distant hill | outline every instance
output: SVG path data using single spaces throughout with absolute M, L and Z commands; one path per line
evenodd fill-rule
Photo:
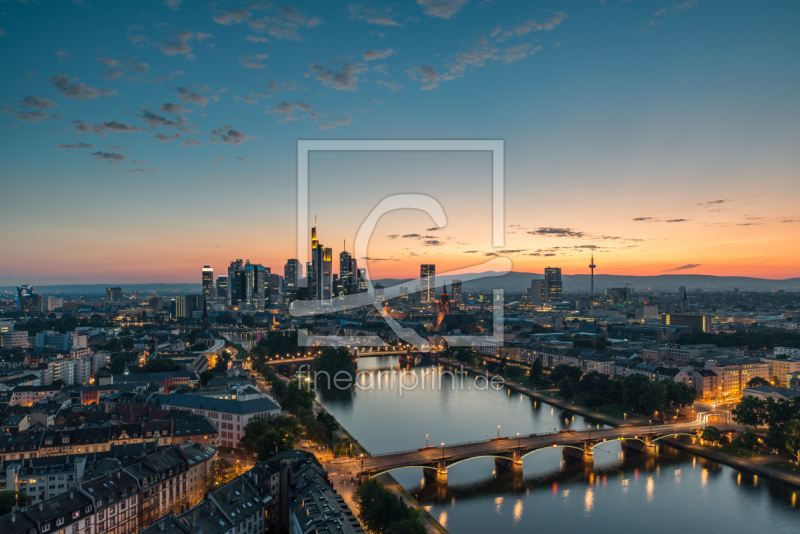
M 800 291 L 800 278 L 781 280 L 741 277 L 686 274 L 671 274 L 655 276 L 611 275 L 595 274 L 595 292 L 604 292 L 606 288 L 630 286 L 639 291 L 658 290 L 676 290 L 680 286 L 684 286 L 690 291 L 696 289 L 723 291 L 735 289 L 765 291 L 779 290 Z M 543 273 L 511 272 L 505 275 L 497 277 L 490 277 L 463 283 L 464 290 L 489 291 L 493 289 L 503 289 L 509 292 L 526 291 L 533 279 L 543 279 Z M 590 291 L 590 274 L 580 275 L 562 275 L 563 291 L 568 292 Z M 375 281 L 387 286 L 405 282 L 399 279 L 385 279 Z M 441 283 L 443 278 L 449 285 L 451 281 L 449 277 L 437 276 L 437 283 Z
M 600 274 L 595 276 L 595 291 L 602 293 L 606 288 L 630 286 L 639 291 L 667 291 L 676 290 L 680 286 L 685 286 L 688 290 L 701 289 L 714 291 L 733 290 L 770 291 L 777 290 L 800 291 L 800 278 L 776 280 L 758 278 L 688 274 L 668 274 L 656 276 L 610 275 Z M 107 287 L 121 287 L 127 295 L 136 290 L 140 295 L 155 292 L 161 294 L 175 293 L 180 294 L 201 293 L 201 284 L 181 283 L 147 283 L 145 284 L 89 284 L 49 285 L 35 286 L 37 293 L 71 295 L 104 296 Z M 489 291 L 493 289 L 503 289 L 509 292 L 521 292 L 529 288 L 532 279 L 543 279 L 543 273 L 511 272 L 505 275 L 497 277 L 490 276 L 462 284 L 465 290 L 476 291 Z M 586 274 L 562 276 L 564 292 L 588 292 L 590 288 L 590 276 Z M 409 281 L 401 279 L 381 279 L 373 281 L 386 287 Z M 16 287 L 0 287 L 0 293 L 16 293 Z M 450 277 L 436 276 L 437 283 L 451 283 Z M 410 292 L 415 288 L 409 287 Z

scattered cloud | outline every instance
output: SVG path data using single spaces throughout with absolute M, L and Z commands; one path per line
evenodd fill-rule
M 236 145 L 255 138 L 246 135 L 240 131 L 236 130 L 231 125 L 227 125 L 212 131 L 210 143 L 215 143 L 219 142 Z
M 127 159 L 124 155 L 119 153 L 113 152 L 97 151 L 99 152 L 89 153 L 93 156 L 98 160 L 103 160 L 112 162 L 116 162 L 121 161 Z
M 181 136 L 177 131 L 174 135 L 170 136 L 164 133 L 158 133 L 152 136 L 162 142 L 171 142 L 181 137 Z
M 374 24 L 384 26 L 400 26 L 394 19 L 395 14 L 389 7 L 381 8 L 377 8 L 369 6 L 365 6 L 360 4 L 348 4 L 347 9 L 352 20 L 363 20 L 370 24 Z
M 394 54 L 394 50 L 390 48 L 385 50 L 378 50 L 370 49 L 363 52 L 362 56 L 365 61 L 368 61 L 380 59 L 384 59 Z
M 356 75 L 367 70 L 365 63 L 343 64 L 338 72 L 332 69 L 327 65 L 322 65 L 314 63 L 309 65 L 309 71 L 305 77 L 312 76 L 323 84 L 323 86 L 345 91 L 356 91 L 358 88 L 358 83 L 359 79 Z
M 66 50 L 61 50 L 56 52 L 57 57 L 59 61 L 64 62 L 69 62 L 69 58 L 68 51 Z
M 262 69 L 268 67 L 261 61 L 269 56 L 266 54 L 258 54 L 255 56 L 243 56 L 239 57 L 239 63 L 246 68 L 253 69 Z
M 33 96 L 28 96 L 22 99 L 18 104 L 20 108 L 35 107 L 35 108 L 50 109 L 59 107 L 56 103 L 46 98 L 41 98 Z
M 104 56 L 100 56 L 96 59 L 105 66 L 107 70 L 101 75 L 107 79 L 112 80 L 120 78 L 126 70 L 129 70 L 141 74 L 147 74 L 150 65 L 146 63 L 141 63 L 135 58 L 131 58 L 127 61 L 114 59 Z
M 332 119 L 334 120 L 325 121 L 317 120 L 318 130 L 327 130 L 342 126 L 347 126 L 352 123 L 352 119 L 348 117 L 341 117 L 343 118 Z
M 101 96 L 110 96 L 116 94 L 117 91 L 109 89 L 98 89 L 90 87 L 82 83 L 74 83 L 78 78 L 70 78 L 65 75 L 57 75 L 48 80 L 63 96 L 70 99 L 85 100 L 89 100 L 97 98 Z
M 71 144 L 67 144 L 57 145 L 57 148 L 68 149 L 94 148 L 93 147 L 93 146 L 94 145 L 86 143 L 80 142 L 79 143 Z
M 271 41 L 267 38 L 262 36 L 248 35 L 246 38 L 247 41 L 257 43 L 267 43 Z
M 267 32 L 272 37 L 281 40 L 293 40 L 298 41 L 304 39 L 297 30 L 301 28 L 313 28 L 323 24 L 322 18 L 316 17 L 308 17 L 297 9 L 291 6 L 285 5 L 277 8 L 276 16 L 267 16 L 260 19 L 250 20 L 249 25 L 251 29 L 259 33 Z M 259 9 L 271 10 L 272 6 L 265 4 L 252 4 L 251 9 L 261 8 Z
M 414 81 L 420 81 L 422 85 L 421 90 L 431 90 L 437 87 L 441 79 L 436 70 L 433 67 L 422 64 L 418 67 L 413 67 L 406 70 L 407 75 Z
M 213 17 L 213 20 L 218 23 L 223 25 L 228 26 L 245 22 L 250 19 L 251 13 L 241 8 L 235 8 L 237 9 L 223 11 L 219 14 Z
M 195 139 L 186 139 L 180 144 L 183 146 L 202 146 L 205 145 L 201 142 Z
M 275 79 L 271 79 L 268 83 L 268 90 L 273 93 L 277 92 L 306 90 L 303 86 L 299 84 L 295 81 L 288 81 L 280 82 Z
M 583 232 L 566 228 L 542 227 L 535 230 L 528 231 L 527 234 L 559 237 L 582 238 L 587 235 Z
M 164 0 L 164 5 L 168 8 L 174 11 L 176 11 L 180 9 L 182 2 L 182 0 Z
M 393 93 L 401 90 L 405 87 L 396 82 L 385 81 L 377 79 L 375 83 L 384 87 L 391 91 Z
M 29 111 L 17 109 L 9 105 L 4 105 L 1 109 L 5 114 L 9 114 L 16 120 L 27 122 L 35 122 L 37 123 L 49 118 L 58 118 L 62 116 L 62 114 L 49 114 L 40 110 Z
M 81 120 L 73 120 L 72 123 L 79 132 L 102 134 L 110 132 L 113 133 L 127 133 L 145 131 L 145 129 L 133 126 L 125 123 L 121 123 L 117 121 L 109 121 L 96 124 L 93 126 Z
M 173 120 L 157 114 L 145 108 L 140 108 L 141 114 L 137 115 L 149 124 L 150 128 L 156 129 L 161 126 L 166 127 L 173 127 L 182 128 L 187 125 L 185 118 L 179 115 Z
M 446 19 L 450 19 L 455 15 L 467 4 L 468 0 L 417 0 L 418 4 L 423 7 L 424 13 L 429 16 Z
M 192 110 L 190 109 L 174 103 L 165 103 L 160 106 L 160 111 L 164 113 L 175 114 L 180 114 L 192 112 Z
M 236 158 L 238 161 L 247 162 L 251 160 L 249 158 L 241 157 L 237 157 Z
M 186 104 L 194 104 L 205 107 L 209 102 L 209 98 L 203 95 L 193 92 L 190 88 L 186 87 L 178 87 L 174 88 L 182 102 Z

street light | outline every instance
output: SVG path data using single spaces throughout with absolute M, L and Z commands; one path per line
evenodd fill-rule
M 427 432 L 426 434 L 426 448 L 428 447 L 429 441 L 429 436 Z
M 649 421 L 650 425 L 651 435 L 653 431 L 652 429 L 652 419 Z
M 520 434 L 521 433 L 517 432 L 517 437 L 518 443 L 517 445 L 519 449 L 520 443 Z
M 500 426 L 499 423 L 497 429 L 498 431 L 497 436 L 499 439 L 500 435 Z

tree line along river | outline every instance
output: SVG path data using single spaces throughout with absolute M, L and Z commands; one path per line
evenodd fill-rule
M 674 533 L 682 529 L 690 532 L 729 533 L 764 531 L 774 534 L 796 532 L 800 523 L 800 490 L 660 444 L 657 457 L 624 451 L 617 440 L 594 448 L 594 465 L 564 463 L 560 449 L 545 450 L 525 457 L 522 474 L 496 469 L 493 458 L 477 458 L 449 468 L 447 485 L 425 480 L 419 467 L 392 471 L 393 476 L 452 534 L 495 531 L 502 532 L 602 532 L 639 530 L 649 534 Z M 597 424 L 516 392 L 481 387 L 470 378 L 453 377 L 434 366 L 417 366 L 401 377 L 396 356 L 358 360 L 360 387 L 345 391 L 318 390 L 319 401 L 371 454 L 413 449 L 429 444 L 434 445 L 480 440 L 498 436 L 512 436 L 570 429 L 598 428 Z

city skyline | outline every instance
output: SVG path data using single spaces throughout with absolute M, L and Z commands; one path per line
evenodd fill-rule
M 211 265 L 218 274 L 235 258 L 250 259 L 280 274 L 287 259 L 295 258 L 296 146 L 297 139 L 504 139 L 506 172 L 505 247 L 492 249 L 486 225 L 491 212 L 483 201 L 491 161 L 488 154 L 313 155 L 309 213 L 318 215 L 322 240 L 338 255 L 343 240 L 350 248 L 363 217 L 394 187 L 420 189 L 441 202 L 449 223 L 439 230 L 427 217 L 407 211 L 383 217 L 369 246 L 371 278 L 414 278 L 420 264 L 432 262 L 440 273 L 481 263 L 497 253 L 512 258 L 514 271 L 539 272 L 556 263 L 566 274 L 584 274 L 593 251 L 598 275 L 712 274 L 784 279 L 800 275 L 795 241 L 800 219 L 794 198 L 800 193 L 796 94 L 799 83 L 796 54 L 800 39 L 790 28 L 800 6 L 690 0 L 686 2 L 609 2 L 605 5 L 552 2 L 535 6 L 452 1 L 401 6 L 360 5 L 281 7 L 234 1 L 198 9 L 181 2 L 108 5 L 8 3 L 0 22 L 0 42 L 6 61 L 6 82 L 0 89 L 0 139 L 4 147 L 4 190 L 0 198 L 0 224 L 17 239 L 0 261 L 0 284 L 196 282 L 198 265 Z

